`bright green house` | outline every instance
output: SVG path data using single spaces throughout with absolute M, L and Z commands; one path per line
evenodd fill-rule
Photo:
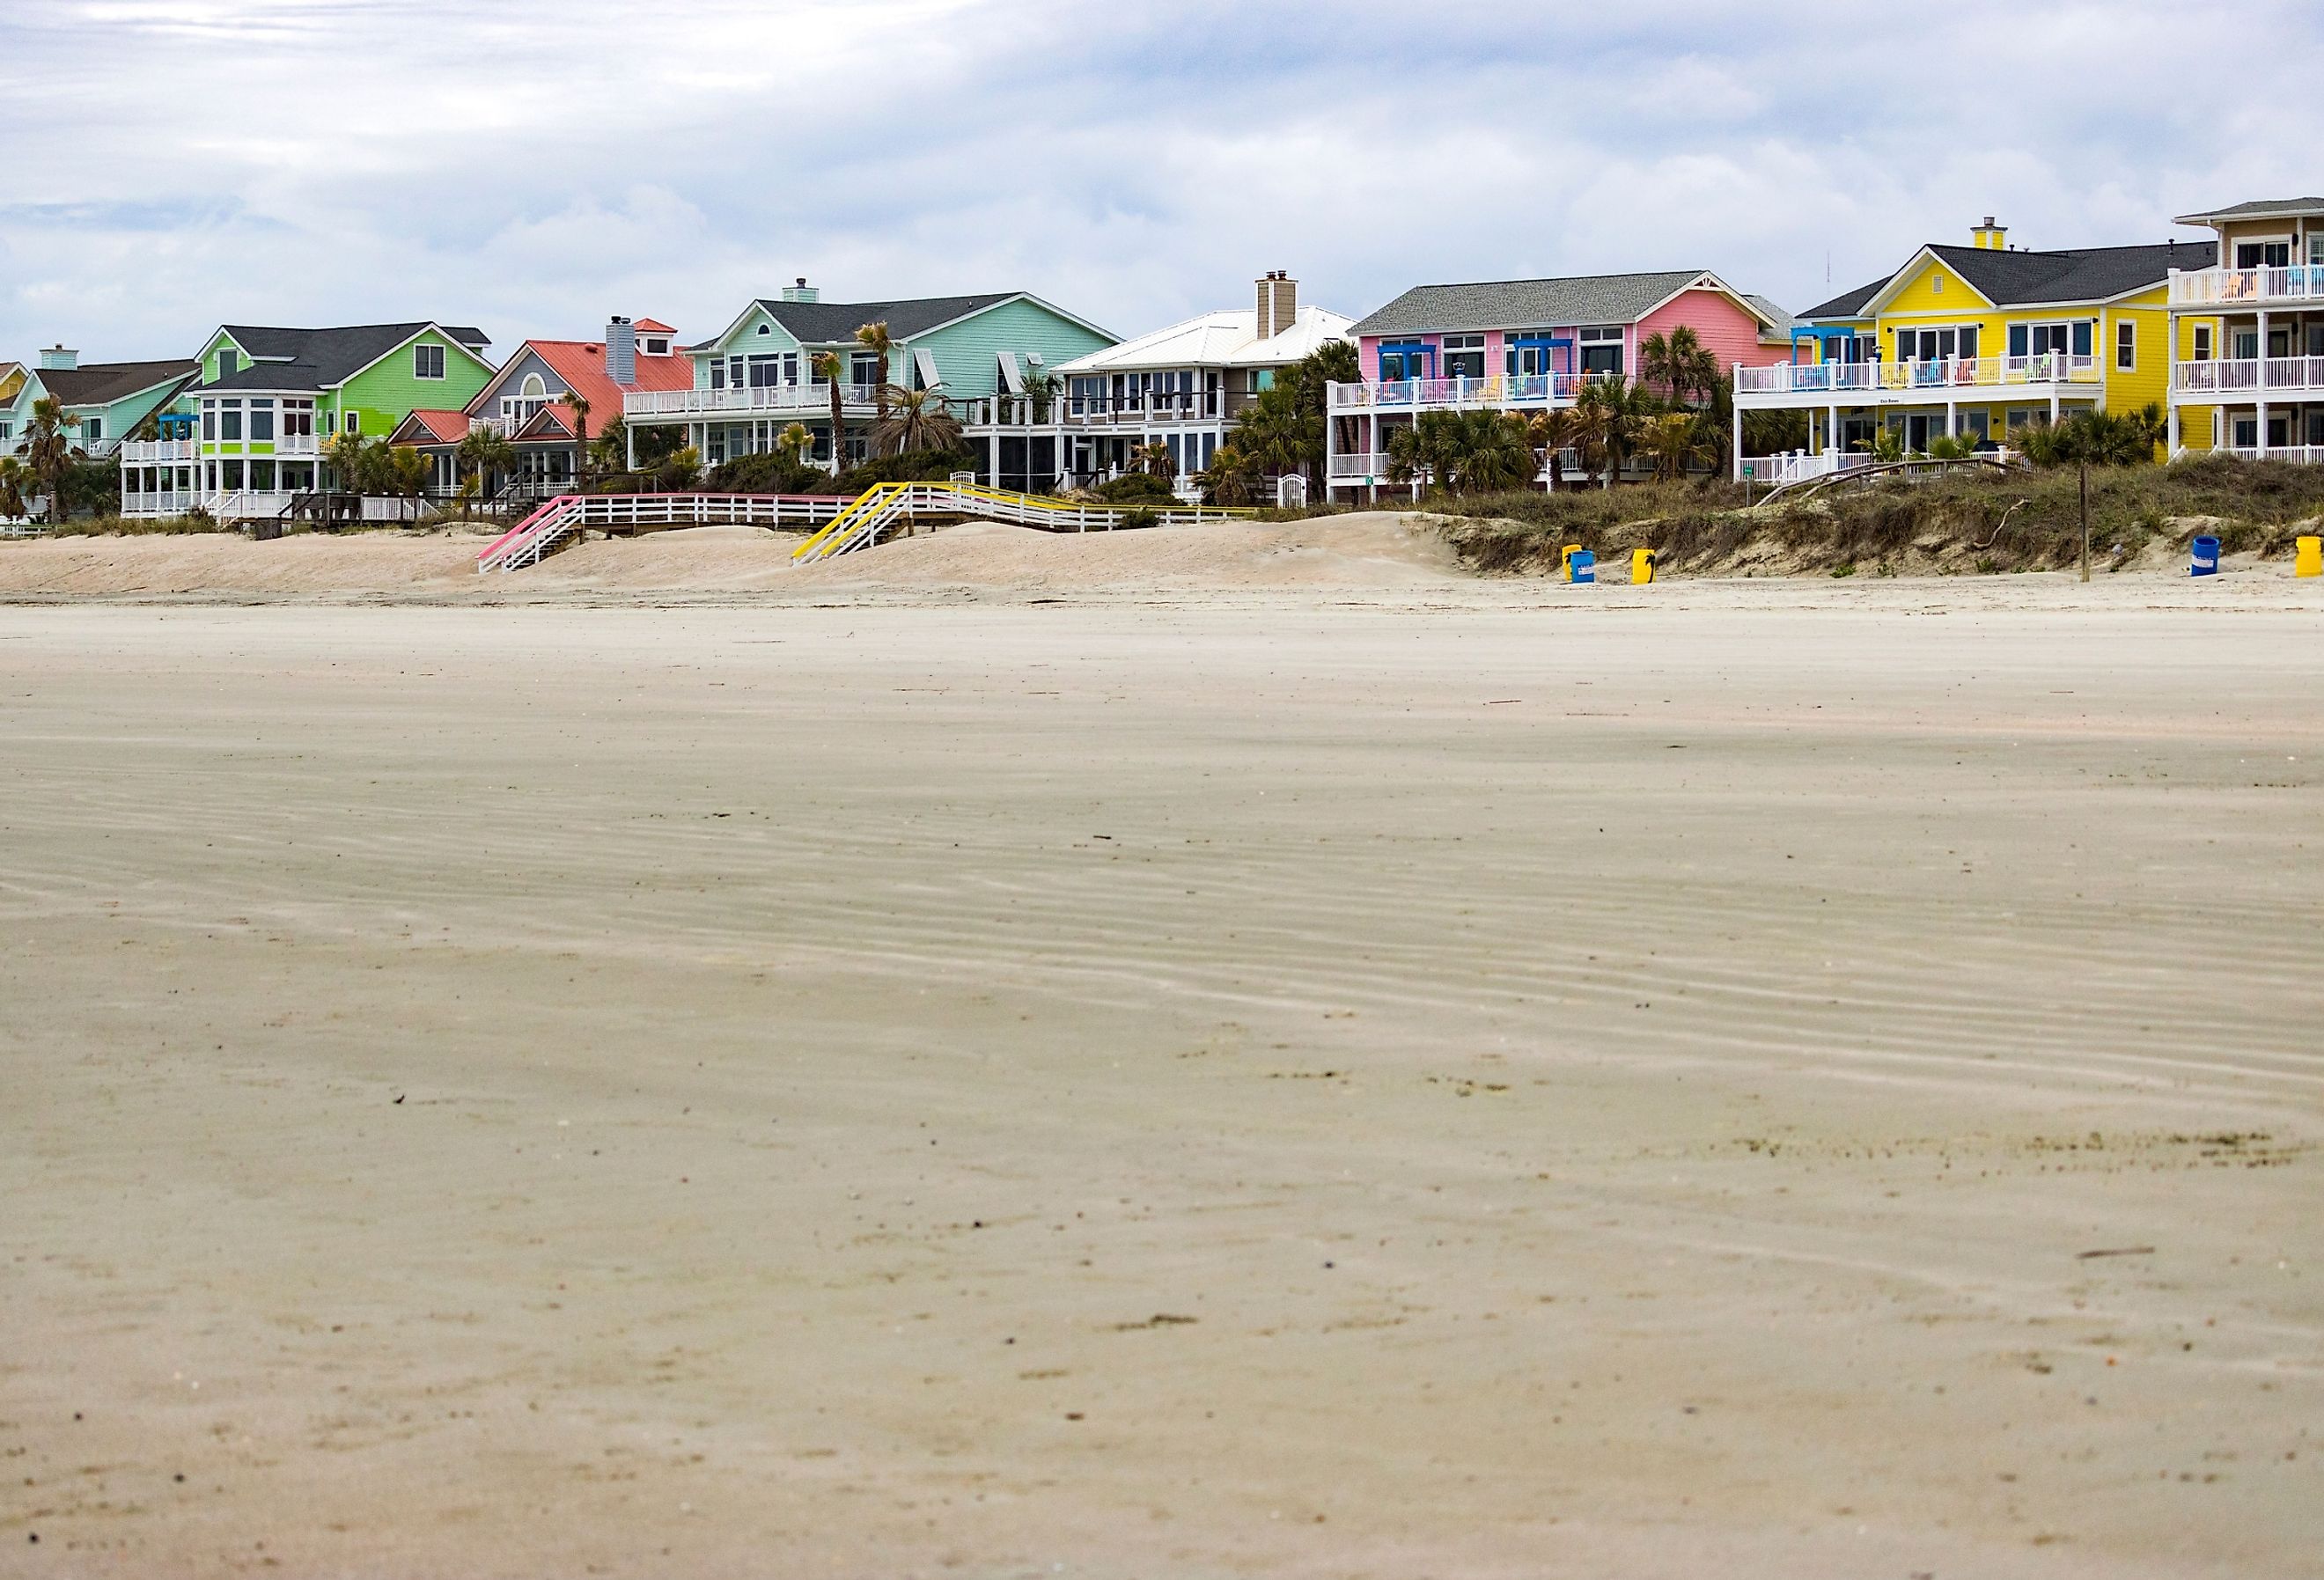
M 0 365 L 0 454 L 18 453 L 24 447 L 35 402 L 46 398 L 57 399 L 69 421 L 68 441 L 94 459 L 106 457 L 150 414 L 175 399 L 194 373 L 194 364 L 183 360 L 80 365 L 78 352 L 60 345 L 39 352 L 36 365 Z
M 333 434 L 355 432 L 384 439 L 416 408 L 460 409 L 481 390 L 495 371 L 484 354 L 490 342 L 478 329 L 426 322 L 320 328 L 223 325 L 207 340 L 196 362 L 194 380 L 160 419 L 161 437 L 121 446 L 123 515 L 171 516 L 198 505 L 226 520 L 277 515 L 296 494 L 312 491 L 327 467 L 323 443 Z
M 631 392 L 622 399 L 625 427 L 679 426 L 709 465 L 773 449 L 781 432 L 796 422 L 812 435 L 814 458 L 829 463 L 834 455 L 830 385 L 814 369 L 817 353 L 836 354 L 843 368 L 838 457 L 846 465 L 864 459 L 882 388 L 939 391 L 953 402 L 1022 391 L 1027 375 L 1049 373 L 1067 360 L 1118 344 L 1118 336 L 1025 291 L 844 303 L 822 301 L 817 290 L 800 280 L 775 298 L 752 300 L 716 338 L 688 348 L 696 375 L 689 390 Z M 893 348 L 884 361 L 856 340 L 859 328 L 884 323 Z

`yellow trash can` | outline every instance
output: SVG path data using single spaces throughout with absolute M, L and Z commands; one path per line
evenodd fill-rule
M 1575 555 L 1582 551 L 1582 546 L 1576 544 L 1563 545 L 1561 555 L 1561 575 L 1563 579 L 1568 582 L 1572 581 L 1572 561 Z
M 2297 577 L 2310 577 L 2324 576 L 2324 539 L 2317 536 L 2301 536 L 2296 540 L 2295 567 L 2294 573 Z
M 1640 548 L 1633 550 L 1631 557 L 1631 580 L 1634 586 L 1651 583 L 1655 578 L 1656 554 L 1653 550 Z

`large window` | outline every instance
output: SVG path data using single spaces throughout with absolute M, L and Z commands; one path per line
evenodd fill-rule
M 1576 337 L 1579 343 L 1581 371 L 1586 375 L 1622 376 L 1625 372 L 1622 338 L 1623 331 L 1620 326 L 1594 326 L 1579 328 Z
M 441 380 L 446 376 L 444 347 L 439 345 L 422 344 L 413 346 L 413 375 L 416 379 L 435 381 Z
M 857 352 L 850 356 L 850 381 L 857 385 L 874 385 L 884 382 L 885 373 L 882 358 L 876 353 Z
M 2048 324 L 2013 324 L 2008 330 L 2010 356 L 2042 356 L 2068 353 L 2080 357 L 2092 355 L 2094 321 L 2078 320 L 2072 322 Z
M 1902 329 L 1896 331 L 1897 356 L 1900 361 L 1943 361 L 1957 358 L 1974 358 L 1978 354 L 1978 328 L 1975 325 L 1936 328 Z
M 254 398 L 249 402 L 249 415 L 248 436 L 253 442 L 272 442 L 275 436 L 275 403 L 272 399 Z
M 2238 243 L 2236 249 L 2236 267 L 2243 269 L 2284 267 L 2290 263 L 2291 244 L 2288 238 L 2283 240 Z
M 219 402 L 219 422 L 218 438 L 225 442 L 240 442 L 243 438 L 243 422 L 242 402 L 236 398 Z
M 281 433 L 284 438 L 312 438 L 314 431 L 314 402 L 310 400 L 289 399 L 283 401 L 281 417 Z
M 1547 342 L 1554 337 L 1548 328 L 1510 330 L 1506 337 L 1505 372 L 1511 376 L 1530 376 L 1554 372 L 1551 364 L 1552 348 Z
M 1482 378 L 1485 374 L 1485 337 L 1482 334 L 1446 335 L 1442 340 L 1443 377 Z
M 781 361 L 777 354 L 751 355 L 747 360 L 748 386 L 752 389 L 767 389 L 778 384 Z
M 1386 383 L 1432 377 L 1434 361 L 1434 348 L 1424 343 L 1406 342 L 1381 347 L 1379 355 L 1379 378 Z

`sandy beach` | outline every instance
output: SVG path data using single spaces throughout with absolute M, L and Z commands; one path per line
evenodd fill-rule
M 750 1576 L 2232 1576 L 2324 1575 L 2324 595 L 2268 565 L 2199 584 L 2157 575 L 1569 587 L 1463 577 L 1434 541 L 1391 519 L 1240 541 L 1038 542 L 1002 575 L 967 529 L 782 580 L 767 539 L 593 544 L 484 588 L 448 539 L 428 575 L 315 565 L 398 541 L 0 544 L 0 1574 Z

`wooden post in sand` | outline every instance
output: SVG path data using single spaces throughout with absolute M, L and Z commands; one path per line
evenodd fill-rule
M 2080 559 L 2080 580 L 2086 584 L 2090 580 L 2089 552 L 2089 527 L 2088 496 L 2088 464 L 2086 458 L 2080 462 L 2080 501 L 2081 538 Z

